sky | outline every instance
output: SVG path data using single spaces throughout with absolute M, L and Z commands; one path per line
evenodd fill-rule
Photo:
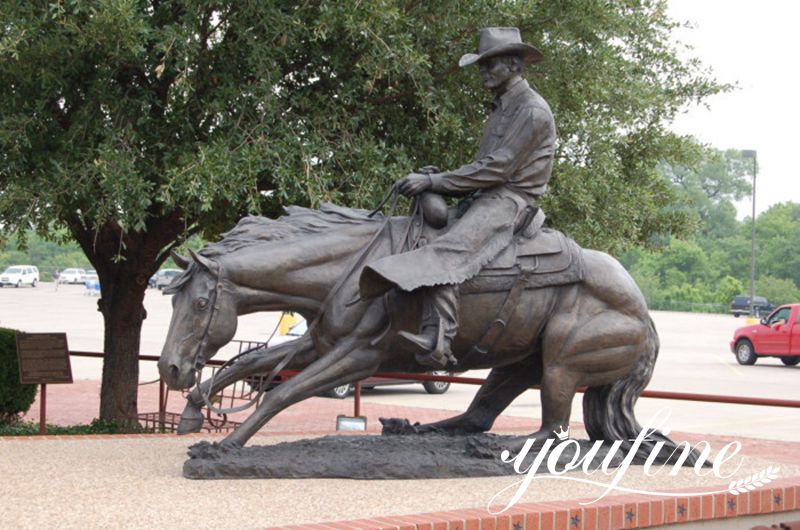
M 713 70 L 711 75 L 720 81 L 739 85 L 733 91 L 707 99 L 709 107 L 693 106 L 673 123 L 673 130 L 682 134 L 689 134 L 718 149 L 748 149 L 757 151 L 758 163 L 756 194 L 757 215 L 773 204 L 788 201 L 800 203 L 800 161 L 800 135 L 794 127 L 800 127 L 800 109 L 797 92 L 800 86 L 800 61 L 796 55 L 800 49 L 800 3 L 793 0 L 668 0 L 669 14 L 673 19 L 692 23 L 693 28 L 676 30 L 675 36 L 677 40 L 693 47 L 692 54 Z M 750 197 L 736 205 L 740 218 L 750 215 L 752 204 Z

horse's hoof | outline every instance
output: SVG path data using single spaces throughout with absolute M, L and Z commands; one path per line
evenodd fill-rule
M 235 440 L 231 440 L 226 438 L 219 443 L 219 447 L 221 451 L 226 452 L 230 452 L 237 451 L 243 447 L 243 444 Z
M 407 419 L 393 418 L 378 418 L 382 425 L 382 435 L 401 435 L 420 434 L 418 427 L 419 423 L 412 425 Z
M 177 429 L 177 434 L 181 435 L 200 432 L 204 423 L 204 416 L 199 410 L 191 408 L 186 408 L 182 414 Z

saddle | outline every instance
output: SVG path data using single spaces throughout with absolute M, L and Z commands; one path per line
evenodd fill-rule
M 486 265 L 479 274 L 460 285 L 462 294 L 482 292 L 495 292 L 506 291 L 513 288 L 532 289 L 569 284 L 582 281 L 584 276 L 584 266 L 580 247 L 572 240 L 559 231 L 542 227 L 546 215 L 537 207 L 520 225 L 511 243 Z M 436 237 L 434 229 L 428 226 L 421 226 L 422 242 Z
M 524 227 L 506 248 L 481 270 L 480 274 L 461 285 L 461 294 L 495 292 L 507 292 L 504 300 L 495 317 L 485 330 L 477 343 L 473 345 L 472 351 L 483 356 L 491 350 L 507 326 L 524 290 L 577 283 L 584 279 L 584 264 L 580 247 L 571 239 L 560 232 L 549 228 L 542 228 L 544 213 L 537 208 L 536 215 Z
M 472 346 L 472 351 L 483 356 L 491 350 L 506 328 L 524 290 L 571 284 L 582 281 L 584 277 L 584 264 L 581 249 L 574 241 L 558 231 L 542 227 L 545 217 L 541 209 L 536 208 L 521 222 L 510 244 L 481 269 L 478 275 L 460 285 L 461 295 L 494 292 L 505 292 L 506 296 L 495 317 L 483 332 L 480 339 Z

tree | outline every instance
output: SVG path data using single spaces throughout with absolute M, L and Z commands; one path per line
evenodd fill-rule
M 721 151 L 713 148 L 697 145 L 697 157 L 690 166 L 663 164 L 662 169 L 667 177 L 675 184 L 688 209 L 699 218 L 701 235 L 717 238 L 730 236 L 734 234 L 737 225 L 736 211 L 732 201 L 737 201 L 750 194 L 752 188 L 747 176 L 750 174 L 749 163 L 742 158 L 740 151 L 734 150 Z
M 714 295 L 714 301 L 719 304 L 730 304 L 734 297 L 744 292 L 744 284 L 736 278 L 725 275 L 716 285 L 716 289 Z
M 551 221 L 588 246 L 615 251 L 665 233 L 687 234 L 687 215 L 672 206 L 676 196 L 658 172 L 658 161 L 685 162 L 691 143 L 668 132 L 667 125 L 683 106 L 724 89 L 706 77 L 696 61 L 682 62 L 669 39 L 677 24 L 665 15 L 666 2 L 655 0 L 613 3 L 596 0 L 439 2 L 368 0 L 360 2 L 191 0 L 42 0 L 27 2 L 4 1 L 0 16 L 0 85 L 0 231 L 22 237 L 31 225 L 43 236 L 54 237 L 65 227 L 99 273 L 105 331 L 100 418 L 129 422 L 136 412 L 137 359 L 146 281 L 173 248 L 194 232 L 211 238 L 249 210 L 275 216 L 282 204 L 332 201 L 358 206 L 373 206 L 394 180 L 421 164 L 454 167 L 472 158 L 486 112 L 475 103 L 487 101 L 475 69 L 459 70 L 456 58 L 476 47 L 477 30 L 487 23 L 521 26 L 525 39 L 541 47 L 548 60 L 528 76 L 552 106 L 561 132 L 551 192 L 544 202 Z
M 766 275 L 790 280 L 796 285 L 800 285 L 800 254 L 798 250 L 800 246 L 800 204 L 787 202 L 773 205 L 756 219 L 757 268 L 759 276 Z M 742 225 L 742 229 L 749 242 L 749 219 Z M 760 277 L 756 287 L 761 295 Z
M 800 290 L 794 282 L 790 279 L 777 278 L 767 275 L 760 275 L 757 282 L 758 295 L 766 297 L 772 304 L 777 305 L 800 302 Z

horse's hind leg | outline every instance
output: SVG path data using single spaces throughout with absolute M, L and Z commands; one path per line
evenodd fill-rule
M 542 423 L 540 429 L 530 437 L 540 440 L 553 437 L 553 431 L 568 427 L 573 399 L 578 387 L 610 384 L 626 376 L 634 367 L 640 356 L 648 329 L 642 320 L 610 309 L 603 311 L 566 313 L 553 318 L 548 325 L 543 338 L 543 370 L 541 386 Z
M 420 432 L 443 431 L 454 434 L 482 432 L 489 430 L 498 416 L 520 395 L 526 390 L 532 386 L 540 383 L 542 373 L 541 356 L 532 354 L 513 364 L 492 369 L 485 382 L 476 394 L 468 408 L 465 412 L 457 416 L 433 423 L 420 425 L 415 428 Z

